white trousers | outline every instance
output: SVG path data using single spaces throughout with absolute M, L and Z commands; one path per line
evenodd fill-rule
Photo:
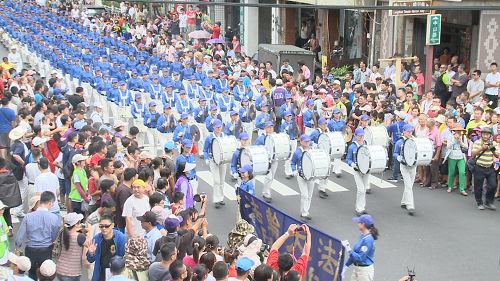
M 326 188 L 328 183 L 328 179 L 319 179 L 314 182 L 318 184 L 318 188 L 321 192 L 322 191 L 326 192 Z
M 193 195 L 198 194 L 198 186 L 199 184 L 197 179 L 196 179 L 189 180 L 190 183 L 192 187 L 193 191 Z
M 22 205 L 21 205 L 17 207 L 13 208 L 13 212 L 11 212 L 12 214 L 21 212 L 24 213 L 28 213 L 29 209 L 29 203 L 30 199 L 34 194 L 34 186 L 28 184 L 28 180 L 26 176 L 24 176 L 22 180 L 18 181 L 19 188 L 22 201 Z
M 205 125 L 206 124 L 196 123 L 198 124 L 201 131 L 200 134 L 201 134 L 200 139 L 197 143 L 198 147 L 198 154 L 199 156 L 203 156 L 204 155 L 203 151 L 204 145 L 205 140 L 209 133 Z
M 278 161 L 273 161 L 271 165 L 269 173 L 265 176 L 264 183 L 263 192 L 262 190 L 262 195 L 266 197 L 271 198 L 272 196 L 271 192 L 272 186 L 277 169 L 278 165 Z
M 350 281 L 373 281 L 374 279 L 374 268 L 373 264 L 365 267 L 353 266 L 353 270 Z
M 400 164 L 400 170 L 402 175 L 404 186 L 404 190 L 401 202 L 402 205 L 406 205 L 407 209 L 413 209 L 415 208 L 414 204 L 413 189 L 413 185 L 415 180 L 416 172 L 416 166 L 414 166 L 410 167 L 402 164 Z
M 248 133 L 249 137 L 249 143 L 252 143 L 252 138 L 253 134 L 254 126 L 253 122 L 245 123 L 247 122 L 242 122 L 242 127 L 243 125 L 244 131 L 246 131 Z
M 305 134 L 310 135 L 315 129 L 316 128 L 304 127 L 305 129 Z
M 290 157 L 286 160 L 284 164 L 285 172 L 286 176 L 291 176 L 293 173 L 291 167 L 291 160 L 295 151 L 296 151 L 298 145 L 297 140 L 291 140 L 291 152 Z
M 358 213 L 359 212 L 365 211 L 366 201 L 366 190 L 369 186 L 369 174 L 363 174 L 357 171 L 354 171 L 354 178 L 356 185 L 357 189 L 356 198 L 355 209 Z
M 309 211 L 312 199 L 314 188 L 314 181 L 310 180 L 308 181 L 304 179 L 300 176 L 296 176 L 301 195 L 300 204 L 300 211 L 302 216 L 306 216 L 309 215 Z
M 221 202 L 224 200 L 224 196 L 223 189 L 225 181 L 224 180 L 227 168 L 227 164 L 218 165 L 212 160 L 210 160 L 209 165 L 211 173 L 212 171 L 213 181 L 213 201 L 214 203 Z
M 335 175 L 340 175 L 341 173 L 341 162 L 342 162 L 340 158 L 336 158 L 338 159 L 334 159 L 332 163 L 333 169 L 333 173 L 334 171 Z

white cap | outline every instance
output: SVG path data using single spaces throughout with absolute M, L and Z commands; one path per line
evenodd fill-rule
M 21 271 L 27 272 L 28 271 L 31 269 L 31 263 L 29 258 L 25 256 L 18 256 L 12 253 L 9 253 L 8 258 L 9 256 L 8 260 L 12 263 L 16 265 L 19 269 Z
M 113 128 L 114 128 L 123 127 L 121 126 L 126 126 L 126 125 L 122 120 L 118 120 L 114 123 Z
M 77 154 L 75 155 L 74 155 L 72 159 L 72 163 L 74 164 L 80 161 L 82 161 L 88 159 L 88 156 L 84 156 L 81 154 Z
M 100 108 L 103 109 L 103 105 L 98 101 L 97 100 L 94 104 L 95 109 L 96 108 Z
M 56 264 L 51 260 L 45 260 L 41 265 L 39 270 L 41 275 L 45 277 L 49 277 L 53 276 L 56 272 Z
M 7 208 L 9 206 L 5 205 L 0 199 L 0 210 L 3 209 Z
M 185 167 L 183 172 L 188 172 L 192 170 L 196 167 L 196 164 L 194 163 L 186 163 Z
M 51 75 L 58 74 L 58 71 L 56 70 L 52 70 L 51 73 Z
M 79 222 L 83 220 L 84 216 L 81 214 L 77 214 L 79 213 L 71 212 L 73 213 L 69 213 L 65 216 L 64 217 L 64 224 L 66 227 L 70 227 L 73 226 Z
M 340 86 L 340 81 L 338 80 L 334 80 L 332 84 L 339 84 Z
M 39 137 L 37 136 L 38 137 L 34 137 L 32 141 L 33 146 L 38 146 L 48 141 L 48 139 Z
M 276 79 L 276 85 L 283 85 L 283 83 L 282 79 Z
M 404 119 L 406 118 L 407 114 L 405 112 L 401 111 L 394 111 L 394 114 L 398 116 L 399 118 Z

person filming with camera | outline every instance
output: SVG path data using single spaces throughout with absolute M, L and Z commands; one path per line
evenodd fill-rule
M 302 278 L 304 278 L 306 272 L 309 256 L 311 245 L 311 235 L 309 227 L 305 224 L 301 225 L 291 224 L 286 232 L 281 236 L 277 239 L 271 247 L 267 261 L 267 264 L 279 272 L 280 280 L 284 280 L 284 278 L 289 272 L 294 271 L 299 273 Z M 278 250 L 279 250 L 289 237 L 297 234 L 299 232 L 304 232 L 306 236 L 306 241 L 303 247 L 302 253 L 299 259 L 298 258 L 294 264 L 295 257 L 291 256 L 294 254 L 286 253 L 279 254 Z
M 493 133 L 492 129 L 489 127 L 483 127 L 481 131 L 481 138 L 475 142 L 474 141 L 472 152 L 472 157 L 469 161 L 468 166 L 473 166 L 474 184 L 474 190 L 477 206 L 479 210 L 483 210 L 486 208 L 492 210 L 497 210 L 493 203 L 494 201 L 494 197 L 497 184 L 496 181 L 496 175 L 494 167 L 494 158 L 500 158 L 500 153 L 496 148 L 498 147 L 498 143 L 493 141 L 492 137 Z M 486 188 L 485 200 L 483 202 L 483 186 L 485 179 L 487 183 Z

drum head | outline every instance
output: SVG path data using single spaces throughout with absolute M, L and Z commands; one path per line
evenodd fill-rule
M 358 167 L 359 171 L 364 174 L 366 174 L 369 172 L 371 164 L 371 158 L 370 153 L 368 149 L 368 147 L 363 145 L 358 148 L 356 156 L 356 160 Z
M 372 130 L 371 131 L 370 127 L 366 127 L 364 128 L 365 134 L 364 139 L 367 145 L 372 145 L 373 143 L 373 138 L 374 138 Z
M 223 154 L 222 148 L 218 139 L 219 138 L 213 138 L 212 142 L 211 143 L 212 155 L 211 156 L 214 161 L 216 164 L 220 164 L 222 160 L 222 152 Z
M 252 158 L 250 149 L 246 148 L 243 148 L 240 153 L 240 167 L 241 167 L 248 164 L 252 165 Z
M 314 175 L 314 164 L 310 154 L 306 151 L 302 154 L 301 161 L 301 176 L 306 180 L 311 180 Z
M 331 154 L 331 146 L 330 137 L 325 133 L 321 133 L 323 134 L 320 134 L 317 141 L 318 145 L 318 148 L 323 150 L 324 151 L 329 154 Z
M 347 143 L 351 142 L 352 138 L 353 138 L 353 134 L 352 130 L 350 126 L 347 125 L 343 128 L 342 133 L 344 137 L 345 142 Z
M 416 164 L 417 158 L 417 149 L 416 142 L 411 138 L 404 140 L 402 155 L 405 161 L 408 166 L 412 166 Z
M 193 124 L 190 128 L 190 132 L 193 139 L 193 140 L 197 142 L 200 141 L 201 136 L 201 132 L 198 126 L 199 125 Z
M 275 156 L 274 140 L 272 136 L 270 135 L 266 135 L 265 138 L 264 145 L 268 153 L 269 159 L 274 160 Z

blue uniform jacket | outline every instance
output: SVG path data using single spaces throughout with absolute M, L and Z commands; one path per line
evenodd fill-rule
M 242 148 L 239 148 L 233 152 L 231 163 L 231 174 L 237 173 L 238 171 L 238 160 L 240 156 Z
M 293 128 L 294 124 L 294 120 L 290 120 L 290 122 L 285 122 L 287 121 L 283 120 L 279 130 L 280 133 L 285 133 L 289 135 L 291 141 L 292 140 L 297 139 L 298 137 L 292 128 Z
M 192 154 L 180 154 L 176 159 L 176 171 L 178 168 L 180 163 L 184 162 L 185 163 L 196 163 L 196 160 L 194 155 Z M 196 177 L 196 169 L 192 169 L 187 175 L 188 179 L 195 179 Z
M 269 113 L 265 113 L 261 112 L 256 116 L 255 125 L 258 128 L 263 130 L 266 122 L 269 121 L 270 121 L 271 117 Z
M 252 180 L 248 180 L 240 183 L 239 188 L 247 192 L 252 195 L 255 195 L 255 189 L 254 184 Z
M 392 134 L 392 139 L 393 143 L 395 143 L 399 140 L 398 139 L 402 138 L 403 134 L 403 129 L 404 127 L 407 123 L 403 121 L 398 121 L 400 122 L 395 122 L 388 126 L 387 125 L 387 130 L 389 134 Z
M 302 154 L 304 153 L 304 149 L 302 147 L 298 147 L 296 151 L 294 153 L 291 160 L 291 166 L 292 172 L 300 171 Z
M 328 124 L 328 129 L 332 132 L 338 131 L 342 131 L 346 124 L 346 123 L 344 120 L 340 119 L 337 121 L 333 119 L 331 119 Z
M 215 133 L 210 133 L 205 139 L 203 151 L 204 155 L 204 160 L 209 160 L 210 158 L 210 154 L 212 153 L 211 144 L 212 146 L 212 141 L 215 137 Z M 224 135 L 222 132 L 219 136 L 219 137 L 223 137 Z
M 374 254 L 375 248 L 373 235 L 369 234 L 365 235 L 361 235 L 360 238 L 353 247 L 350 253 L 349 252 L 349 257 L 346 263 L 346 266 L 349 266 L 353 264 L 358 265 L 364 265 L 362 266 L 370 265 L 374 263 Z
M 167 121 L 167 116 L 164 114 L 162 114 L 159 118 L 157 122 L 157 130 L 161 132 L 162 133 L 173 133 L 177 125 L 176 122 L 175 118 L 172 113 L 171 115 L 170 113 L 171 122 L 165 125 L 166 119 Z M 172 124 L 171 126 L 168 124 Z
M 175 142 L 179 142 L 183 140 L 183 139 L 187 139 L 192 140 L 190 129 L 190 127 L 188 124 L 184 125 L 182 124 L 178 124 L 175 129 L 174 132 L 173 139 Z M 178 134 L 182 132 L 184 134 L 181 136 Z
M 308 110 L 304 112 L 303 116 L 303 120 L 304 126 L 311 128 L 315 127 L 314 126 L 313 119 L 314 114 L 314 110 Z

